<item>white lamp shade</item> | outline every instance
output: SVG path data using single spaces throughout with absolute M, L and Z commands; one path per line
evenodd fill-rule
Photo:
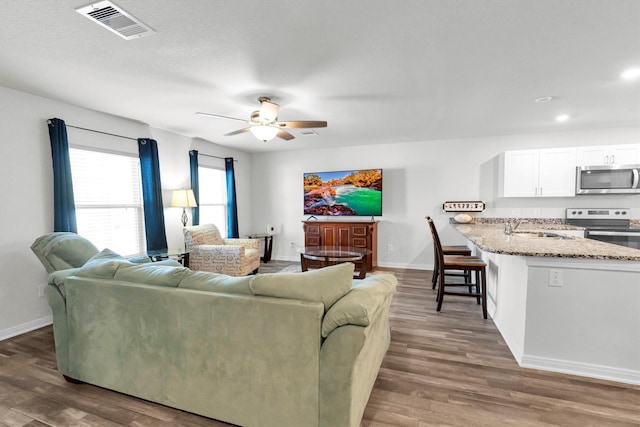
M 249 129 L 254 136 L 260 140 L 265 142 L 275 138 L 275 137 L 279 131 L 279 129 L 275 127 L 270 126 L 258 125 L 254 125 Z
M 182 189 L 180 190 L 173 190 L 172 194 L 171 205 L 173 207 L 184 207 L 182 208 L 191 207 L 197 207 L 194 194 L 191 189 Z
M 260 107 L 259 114 L 260 119 L 266 122 L 272 122 L 276 120 L 278 115 L 279 108 L 278 104 L 273 103 L 269 101 L 263 100 Z

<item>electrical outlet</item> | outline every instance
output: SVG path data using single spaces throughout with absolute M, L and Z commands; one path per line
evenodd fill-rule
M 38 288 L 38 297 L 43 298 L 41 297 L 45 297 L 45 287 L 48 285 L 39 285 Z
M 563 283 L 563 274 L 562 270 L 556 269 L 550 269 L 549 272 L 549 277 L 548 286 L 553 287 L 562 287 Z

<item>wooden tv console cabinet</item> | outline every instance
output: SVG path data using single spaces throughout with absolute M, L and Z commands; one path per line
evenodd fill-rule
M 378 221 L 303 221 L 303 228 L 305 236 L 305 246 L 347 246 L 359 248 L 365 248 L 371 250 L 371 254 L 367 256 L 366 263 L 367 271 L 373 271 L 377 266 L 377 229 Z

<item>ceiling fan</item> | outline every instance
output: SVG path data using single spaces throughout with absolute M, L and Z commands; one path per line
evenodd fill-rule
M 290 140 L 296 138 L 285 129 L 287 128 L 314 128 L 327 127 L 327 121 L 278 121 L 279 105 L 274 103 L 267 97 L 259 97 L 260 109 L 252 113 L 250 120 L 242 119 L 219 115 L 201 112 L 196 112 L 195 114 L 214 118 L 238 121 L 248 124 L 249 126 L 235 131 L 224 134 L 224 136 L 230 136 L 235 135 L 249 131 L 258 139 L 266 142 L 276 137 L 286 140 Z

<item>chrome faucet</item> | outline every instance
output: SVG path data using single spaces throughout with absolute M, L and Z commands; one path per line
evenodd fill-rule
M 522 223 L 526 223 L 527 222 L 526 220 L 518 219 L 517 219 L 512 227 L 512 232 L 516 230 Z
M 521 219 L 516 219 L 513 223 L 510 221 L 506 221 L 505 226 L 504 233 L 507 235 L 511 235 L 522 223 L 526 223 L 529 221 Z

